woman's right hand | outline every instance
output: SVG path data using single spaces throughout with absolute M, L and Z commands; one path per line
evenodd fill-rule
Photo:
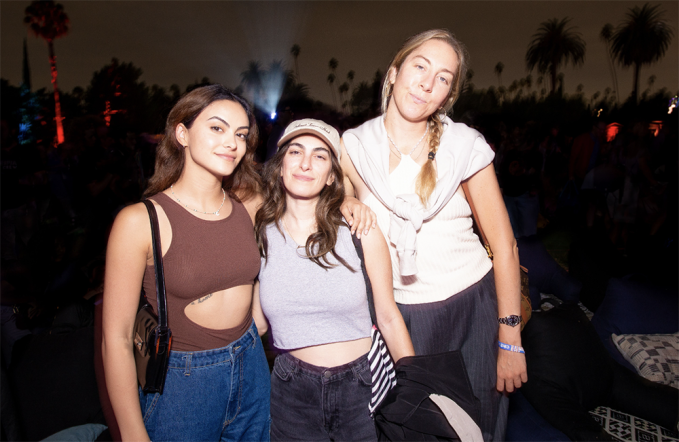
M 361 234 L 368 235 L 371 228 L 375 230 L 377 219 L 376 214 L 366 205 L 362 203 L 356 198 L 352 196 L 346 196 L 340 210 L 350 226 L 352 234 L 356 233 L 357 238 L 361 239 Z

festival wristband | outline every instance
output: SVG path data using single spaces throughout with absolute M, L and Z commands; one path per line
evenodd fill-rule
M 516 352 L 518 353 L 525 354 L 523 347 L 519 346 L 511 345 L 498 341 L 498 344 L 500 348 L 507 351 Z

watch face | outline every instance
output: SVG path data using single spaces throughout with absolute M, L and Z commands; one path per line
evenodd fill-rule
M 512 327 L 514 327 L 520 324 L 521 322 L 521 317 L 516 315 L 511 315 L 504 318 L 501 318 L 501 323 L 503 323 Z
M 508 324 L 513 327 L 519 325 L 521 321 L 521 319 L 520 317 L 516 315 L 513 315 L 508 317 Z

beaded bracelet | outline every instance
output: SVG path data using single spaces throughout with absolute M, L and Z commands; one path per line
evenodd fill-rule
M 519 346 L 511 345 L 498 341 L 498 344 L 501 349 L 514 352 L 525 354 L 523 347 Z

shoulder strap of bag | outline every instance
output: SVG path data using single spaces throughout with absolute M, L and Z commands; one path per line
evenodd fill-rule
M 151 227 L 154 263 L 156 283 L 156 291 L 158 310 L 158 325 L 161 327 L 168 327 L 167 310 L 166 295 L 164 275 L 161 244 L 158 219 L 156 210 L 153 203 L 147 199 L 142 200 L 149 214 Z
M 356 235 L 351 235 L 352 239 L 354 245 L 359 258 L 361 262 L 361 270 L 363 274 L 365 282 L 368 301 L 371 320 L 373 324 L 377 324 L 374 303 L 373 298 L 372 287 L 365 267 L 363 250 L 361 240 L 356 237 Z
M 462 182 L 461 185 L 466 197 L 468 203 L 472 212 L 473 218 L 478 230 L 483 245 L 486 250 L 488 256 L 492 261 L 493 257 L 493 254 L 486 236 L 481 226 L 477 212 L 476 212 L 474 204 L 472 200 L 470 191 L 469 191 L 467 182 Z

